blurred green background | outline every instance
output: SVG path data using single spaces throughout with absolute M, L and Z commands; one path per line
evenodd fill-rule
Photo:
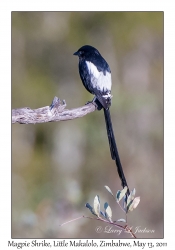
M 137 233 L 138 238 L 163 238 L 163 110 L 163 12 L 12 12 L 12 109 L 25 107 L 36 108 L 50 105 L 55 95 L 66 100 L 68 110 L 81 106 L 94 97 L 87 92 L 81 82 L 78 71 L 78 58 L 72 55 L 83 45 L 88 44 L 97 48 L 109 64 L 112 72 L 112 98 L 111 114 L 120 157 L 130 189 L 136 188 L 136 196 L 142 197 L 138 208 L 128 215 L 128 223 L 135 228 L 154 230 L 154 233 Z M 111 160 L 103 112 L 96 111 L 82 118 L 70 121 L 28 125 L 12 124 L 12 238 L 130 238 L 129 234 L 105 233 L 96 233 L 95 228 L 100 225 L 104 230 L 107 225 L 101 222 L 85 219 L 78 220 L 61 227 L 58 225 L 82 215 L 91 216 L 90 212 L 84 205 L 87 201 L 92 205 L 96 193 L 100 196 L 102 204 L 106 201 L 110 204 L 113 212 L 113 220 L 124 218 L 124 214 L 103 186 L 108 185 L 114 193 L 121 188 L 120 182 L 116 169 L 115 162 Z

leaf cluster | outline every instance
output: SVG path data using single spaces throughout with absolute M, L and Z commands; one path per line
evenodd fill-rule
M 105 187 L 119 205 L 121 208 L 125 213 L 127 215 L 129 211 L 133 211 L 138 205 L 140 201 L 140 197 L 135 197 L 136 192 L 135 188 L 131 191 L 129 196 L 127 196 L 127 187 L 124 187 L 124 189 L 120 190 L 117 191 L 116 195 L 114 195 L 110 188 L 107 186 L 105 186 Z M 104 206 L 104 210 L 101 210 L 100 198 L 97 194 L 94 199 L 93 207 L 88 203 L 85 204 L 86 207 L 90 210 L 92 214 L 102 219 L 101 216 L 102 216 L 108 221 L 112 223 L 113 222 L 115 222 L 112 219 L 112 210 L 108 203 L 109 202 L 105 202 L 103 208 Z M 122 218 L 123 219 L 119 219 L 116 221 L 122 222 L 126 222 L 126 220 Z M 122 206 L 120 203 L 123 199 Z

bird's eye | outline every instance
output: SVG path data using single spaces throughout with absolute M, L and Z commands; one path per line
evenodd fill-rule
M 79 54 L 82 55 L 83 55 L 83 51 L 80 51 Z

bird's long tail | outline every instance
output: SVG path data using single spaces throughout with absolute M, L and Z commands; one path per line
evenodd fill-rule
M 107 132 L 109 143 L 111 154 L 112 159 L 115 160 L 119 176 L 121 180 L 122 187 L 124 188 L 126 186 L 128 187 L 127 182 L 125 177 L 121 163 L 118 152 L 116 143 L 111 120 L 110 112 L 109 108 L 107 109 L 103 108 L 104 112 L 105 119 Z M 127 192 L 128 196 L 130 193 L 128 188 Z

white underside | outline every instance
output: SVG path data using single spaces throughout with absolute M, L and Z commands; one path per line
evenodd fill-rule
M 93 86 L 93 87 L 98 89 L 102 92 L 104 92 L 107 94 L 103 95 L 106 98 L 111 97 L 110 92 L 111 94 L 111 88 L 112 84 L 111 77 L 111 73 L 110 73 L 106 71 L 106 75 L 104 75 L 102 71 L 100 73 L 94 64 L 88 61 L 86 61 L 87 66 L 89 71 L 89 73 L 91 77 L 91 82 Z

